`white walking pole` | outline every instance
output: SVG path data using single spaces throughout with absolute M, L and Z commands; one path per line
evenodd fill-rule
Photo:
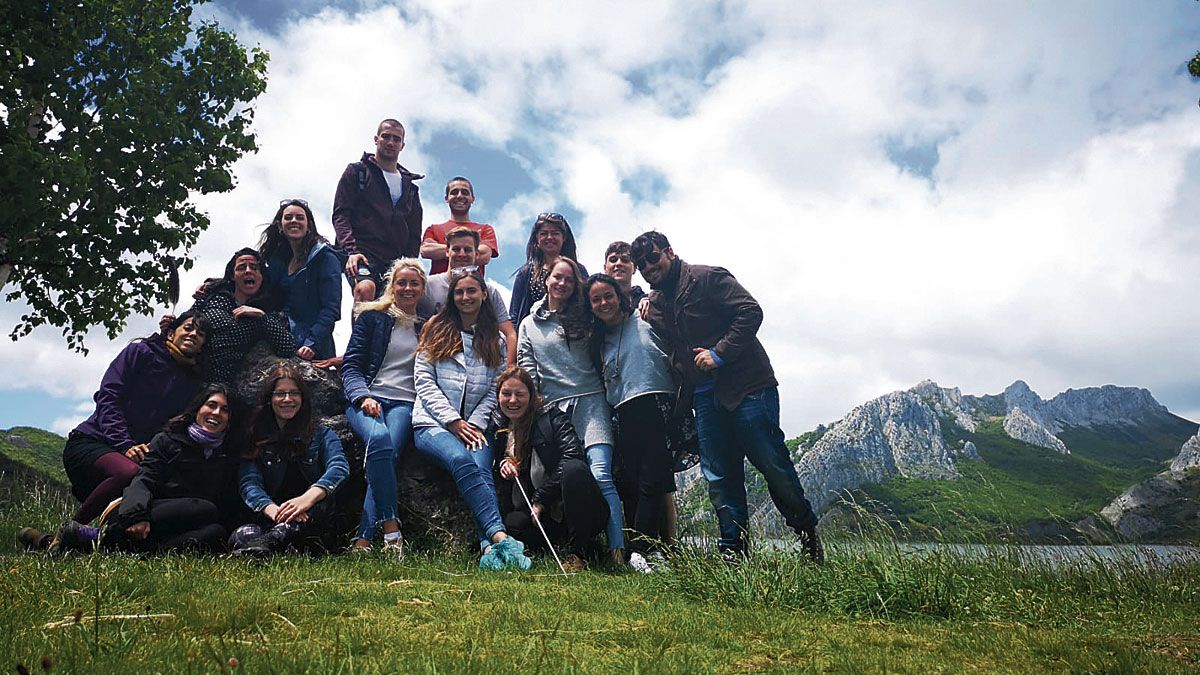
M 530 508 L 530 515 L 541 532 L 547 543 L 551 552 L 564 576 L 569 576 L 561 560 L 555 550 L 552 543 L 541 522 L 539 517 L 534 513 L 533 506 L 527 495 L 518 475 L 514 480 L 521 492 L 527 504 Z

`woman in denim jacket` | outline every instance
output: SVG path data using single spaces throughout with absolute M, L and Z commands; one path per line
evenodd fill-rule
M 403 557 L 403 542 L 397 517 L 398 494 L 396 466 L 401 453 L 412 438 L 412 416 L 416 393 L 413 377 L 413 369 L 421 324 L 416 315 L 417 305 L 425 290 L 426 275 L 419 262 L 411 258 L 403 258 L 394 262 L 385 275 L 383 292 L 378 300 L 360 303 L 356 307 L 357 316 L 345 354 L 342 369 L 343 392 L 349 404 L 346 411 L 348 422 L 355 433 L 366 444 L 365 471 L 368 485 L 359 530 L 351 549 L 352 553 L 370 550 L 377 526 L 383 531 L 384 551 L 397 558 Z
M 340 441 L 329 428 L 314 424 L 309 387 L 294 367 L 282 364 L 272 371 L 263 386 L 251 428 L 250 444 L 243 453 L 240 468 L 240 493 L 245 506 L 255 514 L 253 521 L 237 529 L 229 541 L 234 553 L 259 556 L 280 552 L 290 547 L 303 547 L 318 543 L 328 544 L 332 530 L 330 498 L 348 475 L 349 469 Z
M 523 553 L 523 543 L 507 536 L 499 511 L 492 475 L 492 453 L 489 441 L 484 434 L 496 405 L 496 377 L 505 366 L 505 345 L 482 278 L 478 273 L 452 271 L 450 277 L 449 298 L 442 308 L 423 328 L 417 352 L 414 377 L 418 398 L 413 417 L 414 437 L 417 450 L 448 470 L 475 518 L 484 552 L 480 565 L 483 569 L 528 568 L 531 562 Z

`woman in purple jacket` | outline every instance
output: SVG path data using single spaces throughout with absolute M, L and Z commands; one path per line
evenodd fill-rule
M 148 449 L 148 443 L 170 418 L 178 414 L 199 391 L 201 384 L 197 361 L 206 340 L 208 328 L 206 318 L 190 309 L 173 320 L 162 333 L 131 342 L 110 364 L 94 397 L 96 408 L 93 414 L 70 433 L 64 448 L 63 461 L 74 495 L 82 504 L 72 519 L 84 525 L 95 519 L 112 500 L 121 495 L 137 473 L 139 464 Z

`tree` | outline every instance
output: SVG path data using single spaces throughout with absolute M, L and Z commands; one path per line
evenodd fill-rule
M 211 22 L 191 23 L 192 8 L 205 0 L 11 0 L 0 4 L 0 171 L 0 291 L 9 288 L 5 300 L 23 299 L 29 308 L 9 334 L 14 341 L 43 323 L 62 328 L 69 347 L 85 352 L 83 337 L 90 326 L 103 325 L 111 339 L 121 331 L 131 310 L 146 315 L 178 293 L 178 267 L 190 268 L 189 251 L 210 220 L 190 202 L 191 194 L 229 191 L 235 184 L 229 167 L 241 156 L 258 148 L 250 128 L 254 112 L 248 104 L 265 90 L 268 55 L 260 49 L 245 50 L 232 35 Z

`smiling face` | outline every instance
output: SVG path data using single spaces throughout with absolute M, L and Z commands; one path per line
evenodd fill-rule
M 290 378 L 282 378 L 277 380 L 272 392 L 271 405 L 276 419 L 280 426 L 295 417 L 299 411 L 303 402 L 302 393 L 297 382 Z
M 576 278 L 572 266 L 565 261 L 555 264 L 546 283 L 549 296 L 557 303 L 565 302 L 574 292 L 576 285 Z
M 545 257 L 550 258 L 556 257 L 560 255 L 565 237 L 562 229 L 557 223 L 549 222 L 545 222 L 539 226 L 536 237 L 537 246 Z
M 176 347 L 179 351 L 188 356 L 196 356 L 202 350 L 206 337 L 199 327 L 194 318 L 189 318 L 173 330 L 167 340 Z
M 477 252 L 473 237 L 467 236 L 453 237 L 447 241 L 447 249 L 448 265 L 450 269 L 472 266 L 476 264 Z
M 205 400 L 196 415 L 195 422 L 206 431 L 213 434 L 223 433 L 228 426 L 230 415 L 228 401 L 222 393 L 214 393 Z
M 424 292 L 425 282 L 420 273 L 411 267 L 399 267 L 394 274 L 392 285 L 393 303 L 402 311 L 407 314 L 415 314 L 418 302 Z
M 459 280 L 453 289 L 453 301 L 464 321 L 472 320 L 479 312 L 484 296 L 483 288 L 477 279 L 472 276 L 465 276 Z
M 450 182 L 447 186 L 445 200 L 450 208 L 452 215 L 457 216 L 465 216 L 469 211 L 475 200 L 472 188 L 469 182 L 462 180 L 456 180 Z
M 234 262 L 234 277 L 235 291 L 239 294 L 248 297 L 253 297 L 261 288 L 263 279 L 258 260 L 254 255 L 241 255 Z
M 610 284 L 603 282 L 593 282 L 588 293 L 590 306 L 594 315 L 607 325 L 612 326 L 619 325 L 624 317 L 622 315 L 619 298 L 616 291 Z
M 510 419 L 520 419 L 530 407 L 531 392 L 521 380 L 515 377 L 510 377 L 502 382 L 498 390 L 498 405 L 502 414 Z
M 641 259 L 635 261 L 639 271 L 647 282 L 653 285 L 658 283 L 665 279 L 675 258 L 673 251 L 669 246 L 664 252 L 655 247 Z
M 281 215 L 280 229 L 283 235 L 291 242 L 295 243 L 302 242 L 307 235 L 310 225 L 305 211 L 301 206 L 294 204 L 286 207 Z
M 606 257 L 604 265 L 604 273 L 607 274 L 623 285 L 630 285 L 631 283 L 634 266 L 628 253 L 613 252 Z

